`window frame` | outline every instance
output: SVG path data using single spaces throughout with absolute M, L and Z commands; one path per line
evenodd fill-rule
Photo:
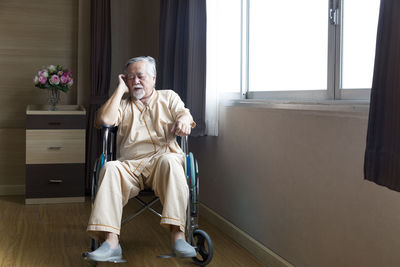
M 342 32 L 343 34 L 343 4 L 345 0 L 331 0 L 333 8 L 336 8 L 337 12 L 338 23 L 335 28 L 335 55 L 336 53 L 335 61 L 336 67 L 335 71 L 334 92 L 334 100 L 365 100 L 369 101 L 370 99 L 371 88 L 344 89 L 342 87 L 342 83 L 341 81 L 342 75 L 343 49 L 343 43 L 342 41 L 343 37 Z M 340 64 L 336 64 L 337 61 Z
M 251 0 L 241 0 L 242 9 L 241 16 L 241 75 L 240 79 L 241 83 L 240 89 L 240 93 L 225 93 L 223 98 L 238 99 L 255 99 L 278 100 L 302 101 L 347 100 L 364 100 L 369 101 L 370 97 L 371 88 L 347 89 L 342 89 L 341 84 L 342 60 L 343 43 L 342 41 L 343 23 L 343 14 L 342 9 L 344 0 L 325 0 L 329 2 L 327 13 L 328 41 L 328 50 L 327 55 L 328 59 L 327 74 L 327 89 L 317 90 L 270 91 L 251 91 L 249 87 L 249 37 L 250 27 L 249 23 L 250 13 L 250 4 Z

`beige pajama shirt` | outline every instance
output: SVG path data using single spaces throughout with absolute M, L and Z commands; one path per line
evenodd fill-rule
M 128 200 L 136 196 L 143 188 L 152 188 L 160 200 L 163 206 L 161 224 L 167 228 L 171 225 L 179 226 L 181 231 L 185 230 L 187 202 L 189 195 L 185 172 L 185 157 L 175 138 L 174 134 L 170 132 L 174 123 L 178 117 L 186 113 L 190 114 L 177 94 L 171 90 L 155 90 L 146 103 L 136 100 L 131 101 L 129 99 L 122 100 L 118 112 L 118 118 L 115 124 L 118 128 L 117 139 L 117 160 L 106 163 L 101 170 L 99 176 L 99 186 L 87 228 L 88 234 L 97 239 L 102 239 L 104 232 L 120 233 L 123 206 L 127 204 Z M 193 128 L 196 123 L 192 122 Z

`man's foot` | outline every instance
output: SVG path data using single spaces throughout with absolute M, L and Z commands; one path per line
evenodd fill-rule
M 111 247 L 108 243 L 109 242 L 103 242 L 101 246 L 94 251 L 86 254 L 86 259 L 94 261 L 105 262 L 112 262 L 122 260 L 122 250 L 119 244 L 117 248 L 113 249 Z
M 183 239 L 178 239 L 173 246 L 172 250 L 174 254 L 178 257 L 187 258 L 195 257 L 197 254 L 197 253 L 194 247 L 193 247 L 189 244 Z

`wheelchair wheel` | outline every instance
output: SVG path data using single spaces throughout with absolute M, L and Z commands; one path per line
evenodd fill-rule
M 213 256 L 213 247 L 212 242 L 210 238 L 207 233 L 202 230 L 198 229 L 194 230 L 193 235 L 194 242 L 196 246 L 196 250 L 199 254 L 197 256 L 192 258 L 196 265 L 204 266 L 207 265 L 211 260 Z

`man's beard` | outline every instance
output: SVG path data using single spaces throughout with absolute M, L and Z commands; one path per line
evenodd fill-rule
M 141 89 L 133 89 L 131 95 L 133 97 L 137 99 L 138 100 L 142 99 L 145 95 L 146 94 L 144 88 L 139 88 Z

